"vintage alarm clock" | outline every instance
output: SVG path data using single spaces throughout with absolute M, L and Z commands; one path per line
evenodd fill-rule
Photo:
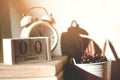
M 31 8 L 26 12 L 21 20 L 20 25 L 21 23 L 21 27 L 23 27 L 22 32 L 21 30 L 20 38 L 35 37 L 49 37 L 50 38 L 50 42 L 51 50 L 52 52 L 54 50 L 58 42 L 58 35 L 56 30 L 53 25 L 55 22 L 54 17 L 53 19 L 52 14 L 49 15 L 46 9 L 42 7 L 33 7 Z M 43 9 L 45 11 L 46 15 L 42 16 L 40 20 L 37 16 L 37 18 L 28 14 L 31 10 L 33 10 L 34 9 Z

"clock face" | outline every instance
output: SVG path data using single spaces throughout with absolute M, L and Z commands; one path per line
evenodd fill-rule
M 52 26 L 48 23 L 44 21 L 37 21 L 28 26 L 23 28 L 20 35 L 21 38 L 32 37 L 49 37 L 50 39 L 50 44 L 51 50 L 55 50 L 53 49 L 55 48 L 58 41 L 58 35 L 56 31 L 53 26 Z

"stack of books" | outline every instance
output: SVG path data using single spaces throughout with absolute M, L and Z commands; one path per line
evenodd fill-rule
M 66 56 L 55 56 L 57 57 L 53 57 L 52 60 L 48 61 L 42 61 L 36 60 L 38 61 L 32 60 L 34 61 L 28 61 L 19 63 L 12 65 L 10 65 L 2 63 L 0 65 L 0 80 L 64 80 L 64 69 L 66 62 L 67 64 L 68 57 Z

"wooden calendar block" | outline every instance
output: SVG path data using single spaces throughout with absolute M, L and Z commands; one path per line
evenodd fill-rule
M 30 39 L 14 39 L 10 42 L 12 43 L 12 48 L 14 48 L 14 53 L 17 53 L 15 54 L 16 58 L 18 56 L 30 55 Z
M 39 38 L 31 38 L 31 46 L 32 48 L 31 48 L 31 52 L 33 56 L 35 54 L 35 56 L 38 56 L 38 58 L 48 59 L 49 60 L 51 55 L 49 54 L 50 48 L 49 46 L 51 45 L 48 42 L 50 41 L 47 41 L 47 39 L 43 38 L 40 39 Z M 42 44 L 43 46 L 41 46 Z M 48 55 L 47 57 L 46 55 Z M 47 53 L 48 53 L 48 54 Z
M 50 42 L 48 37 L 36 37 L 32 38 L 33 37 L 29 38 L 17 38 L 3 39 L 3 53 L 4 63 L 7 64 L 13 64 L 26 61 L 35 60 L 51 60 L 51 55 L 50 46 Z

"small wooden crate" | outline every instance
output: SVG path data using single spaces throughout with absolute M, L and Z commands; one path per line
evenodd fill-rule
M 73 63 L 78 69 L 78 73 L 80 74 L 77 74 L 81 76 L 81 78 L 80 76 L 81 80 L 85 79 L 84 80 L 88 79 L 86 80 L 111 80 L 111 61 L 100 62 L 96 63 L 86 63 L 82 64 L 76 63 L 75 59 L 73 57 Z

